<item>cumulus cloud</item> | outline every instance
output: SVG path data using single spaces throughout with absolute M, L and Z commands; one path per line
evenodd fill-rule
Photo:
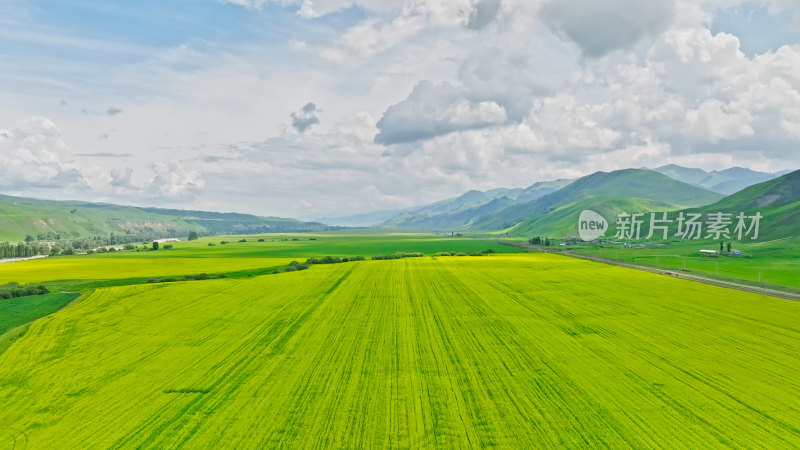
M 12 189 L 37 188 L 58 188 L 81 189 L 88 187 L 88 183 L 78 164 L 74 160 L 74 155 L 62 139 L 60 130 L 51 120 L 40 116 L 32 116 L 17 122 L 12 128 L 5 130 L 0 129 L 0 186 Z
M 379 131 L 375 138 L 376 143 L 393 144 L 421 140 L 457 131 L 480 128 L 504 122 L 507 118 L 505 109 L 494 101 L 471 100 L 465 90 L 447 83 L 436 85 L 428 81 L 423 81 L 416 86 L 405 100 L 388 108 L 376 125 Z
M 590 0 L 552 0 L 541 8 L 541 17 L 556 33 L 578 45 L 585 56 L 592 57 L 600 57 L 618 49 L 629 48 L 643 38 L 654 37 L 666 29 L 674 13 L 675 0 L 612 0 L 604 1 Z
M 291 113 L 292 127 L 300 133 L 304 132 L 312 126 L 320 123 L 318 115 L 321 111 L 313 102 L 309 102 L 299 110 Z
M 185 200 L 189 200 L 193 198 L 203 190 L 205 186 L 205 181 L 202 175 L 197 171 L 185 169 L 180 162 L 173 160 L 154 163 L 151 168 L 155 175 L 146 188 L 147 193 L 156 197 L 163 199 L 175 200 L 180 199 Z M 124 182 L 128 174 L 118 174 L 116 182 Z

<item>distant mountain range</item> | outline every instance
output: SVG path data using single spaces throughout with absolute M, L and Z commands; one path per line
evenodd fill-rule
M 652 169 L 628 169 L 611 172 L 598 172 L 578 179 L 538 182 L 526 188 L 496 189 L 484 191 L 471 190 L 457 197 L 409 209 L 380 211 L 348 217 L 326 218 L 311 222 L 290 219 L 239 214 L 136 207 L 80 202 L 65 202 L 0 196 L 0 240 L 22 240 L 27 235 L 38 237 L 84 238 L 111 234 L 160 235 L 186 234 L 190 231 L 207 234 L 318 231 L 330 229 L 329 225 L 424 231 L 474 233 L 516 236 L 546 236 L 560 238 L 577 235 L 577 219 L 581 211 L 589 209 L 601 214 L 612 225 L 620 212 L 692 212 L 703 206 L 703 212 L 761 212 L 769 226 L 761 235 L 772 238 L 800 235 L 800 171 L 780 174 L 767 174 L 739 168 L 711 172 L 671 165 Z M 723 193 L 741 186 L 741 190 L 731 195 Z
M 682 182 L 702 187 L 724 195 L 730 195 L 755 184 L 770 180 L 786 174 L 790 172 L 789 170 L 775 173 L 767 173 L 754 171 L 746 168 L 739 167 L 735 167 L 719 171 L 707 172 L 701 169 L 683 167 L 675 165 L 666 165 L 651 170 L 664 174 Z
M 402 210 L 385 211 L 346 218 L 319 220 L 328 223 L 379 227 L 387 229 L 420 230 L 450 232 L 502 233 L 512 235 L 537 235 L 559 237 L 574 235 L 577 217 L 583 209 L 592 209 L 611 219 L 621 212 L 673 211 L 713 204 L 722 201 L 725 196 L 757 184 L 776 179 L 789 172 L 765 173 L 739 167 L 710 172 L 671 164 L 653 169 L 627 169 L 608 173 L 600 172 L 575 180 L 565 179 L 535 183 L 527 188 L 503 189 L 484 191 L 471 190 L 459 196 L 430 204 Z
M 309 231 L 327 230 L 327 225 L 275 217 L 262 217 L 245 214 L 135 207 L 100 203 L 42 200 L 0 195 L 0 240 L 22 241 L 27 235 L 49 239 L 89 238 L 94 236 L 129 235 L 164 236 L 179 234 L 186 234 L 190 231 L 207 234 Z

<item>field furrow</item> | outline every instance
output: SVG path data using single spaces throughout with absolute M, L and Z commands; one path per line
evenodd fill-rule
M 25 335 L 0 354 L 0 448 L 86 447 L 149 448 L 206 447 L 506 447 L 695 448 L 699 447 L 788 448 L 800 446 L 800 380 L 800 304 L 651 274 L 546 254 L 425 258 L 316 265 L 309 270 L 259 277 L 106 288 L 30 325 Z

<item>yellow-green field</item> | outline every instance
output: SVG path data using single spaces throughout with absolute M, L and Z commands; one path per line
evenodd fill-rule
M 423 447 L 427 446 L 541 448 L 566 447 L 703 448 L 724 446 L 758 448 L 797 448 L 800 443 L 800 304 L 555 255 L 537 254 L 402 259 L 312 266 L 310 270 L 258 277 L 104 288 L 35 323 L 0 355 L 0 448 L 175 447 L 203 448 L 338 447 Z
M 172 257 L 168 255 L 163 257 L 150 257 L 157 252 L 150 252 L 141 254 L 135 253 L 117 256 L 95 255 L 48 258 L 0 264 L 0 285 L 11 282 L 26 283 L 35 283 L 54 280 L 80 280 L 117 279 L 137 277 L 182 275 L 204 273 L 220 273 L 284 265 L 297 258 L 256 257 L 246 258 L 214 257 Z

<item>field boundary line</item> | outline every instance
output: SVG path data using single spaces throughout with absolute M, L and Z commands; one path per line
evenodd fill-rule
M 796 294 L 791 292 L 767 288 L 763 288 L 746 284 L 732 282 L 700 276 L 682 273 L 678 271 L 661 269 L 621 262 L 598 257 L 545 249 L 535 246 L 522 244 L 510 241 L 505 241 L 501 240 L 500 243 L 514 247 L 546 253 L 555 254 L 626 268 L 643 271 L 665 276 L 726 288 L 778 298 L 795 301 L 800 301 L 800 294 Z

